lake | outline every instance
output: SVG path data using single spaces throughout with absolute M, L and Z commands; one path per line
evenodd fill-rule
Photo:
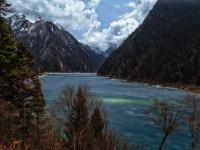
M 108 118 L 110 128 L 127 137 L 130 144 L 145 144 L 150 150 L 154 150 L 158 149 L 158 145 L 161 139 L 160 129 L 156 127 L 152 120 L 151 116 L 149 112 L 152 105 L 156 100 L 167 101 L 171 101 L 177 103 L 183 100 L 187 93 L 181 90 L 166 88 L 158 86 L 152 86 L 144 84 L 135 83 L 131 83 L 121 80 L 115 80 L 103 77 L 99 77 L 94 74 L 87 73 L 87 74 L 78 74 L 47 74 L 41 77 L 40 78 L 42 88 L 45 99 L 46 100 L 47 108 L 51 107 L 51 105 L 55 100 L 61 91 L 67 84 L 71 84 L 75 86 L 86 83 L 90 85 L 91 92 L 95 94 L 102 99 Z M 181 128 L 181 129 L 177 131 L 171 136 L 169 138 L 166 144 L 166 149 L 173 150 L 189 150 L 189 137 L 186 126 Z

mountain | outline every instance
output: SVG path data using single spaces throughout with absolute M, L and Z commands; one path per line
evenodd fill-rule
M 36 66 L 39 70 L 47 72 L 95 72 L 103 61 L 104 57 L 96 53 L 89 47 L 77 41 L 71 34 L 60 27 L 51 22 L 45 22 L 44 20 L 38 19 L 33 22 L 27 19 L 27 17 L 23 14 L 14 14 L 10 19 L 10 23 L 14 32 L 15 36 L 27 46 L 31 51 L 36 61 Z
M 101 55 L 102 55 L 102 54 L 104 51 L 98 47 L 94 46 L 90 47 L 92 48 L 92 50 Z
M 123 44 L 108 57 L 100 68 L 98 72 L 99 75 L 109 76 L 115 78 L 128 79 L 126 80 L 159 83 L 163 84 L 168 83 L 193 84 L 200 84 L 200 18 L 199 20 L 200 12 L 200 0 L 158 0 L 154 7 L 150 12 L 142 24 L 125 40 Z
M 111 55 L 111 53 L 117 49 L 117 46 L 113 44 L 114 45 L 110 45 L 110 47 L 103 52 L 102 55 L 107 58 L 107 57 Z

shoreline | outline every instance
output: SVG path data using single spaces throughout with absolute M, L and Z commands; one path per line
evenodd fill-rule
M 144 82 L 140 81 L 135 81 L 138 83 L 142 83 L 147 84 L 153 86 L 158 86 L 156 85 L 163 87 L 163 88 L 167 88 L 171 89 L 180 90 L 191 93 L 196 94 L 200 94 L 200 86 L 197 86 L 184 84 L 176 83 L 178 84 L 174 83 L 168 83 L 162 84 L 157 82 L 153 83 L 155 82 L 149 82 L 145 81 L 147 82 L 143 81 Z
M 133 81 L 131 80 L 122 79 L 108 76 L 97 74 L 99 73 L 92 72 L 94 73 L 88 72 L 89 73 L 75 72 L 68 73 L 56 72 L 45 72 L 41 74 L 37 77 L 41 78 L 45 76 L 46 75 L 57 75 L 61 74 L 65 75 L 66 73 L 66 75 L 75 74 L 73 75 L 80 74 L 91 75 L 95 75 L 99 77 L 106 77 L 106 78 L 118 80 L 131 83 L 138 83 L 151 86 L 158 86 L 160 87 L 172 89 L 186 91 L 184 92 L 189 92 L 195 94 L 200 94 L 200 86 L 196 86 L 189 84 L 173 83 L 162 83 L 164 84 L 154 81 L 155 82 L 150 81 L 134 80 Z
M 159 86 L 165 88 L 173 89 L 178 90 L 180 90 L 194 94 L 200 94 L 200 86 L 197 86 L 189 84 L 173 83 L 162 83 L 164 84 L 154 81 L 155 82 L 150 81 L 134 80 L 130 80 L 122 79 L 114 77 L 107 76 L 98 74 L 96 74 L 97 76 L 102 77 L 107 77 L 111 79 L 121 80 L 131 83 L 136 83 L 145 84 L 151 86 Z
M 44 72 L 38 75 L 39 78 L 46 76 L 44 75 L 57 75 L 62 74 L 60 75 L 64 74 L 62 75 L 68 75 L 72 74 L 76 75 L 77 73 L 77 75 L 80 74 L 91 75 L 92 74 L 97 75 L 97 73 L 93 72 L 95 73 L 90 72 L 92 73 L 88 72 L 89 73 L 75 72 L 68 73 L 66 72 L 67 73 L 63 72 Z

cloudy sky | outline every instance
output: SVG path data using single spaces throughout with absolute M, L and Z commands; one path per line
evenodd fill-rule
M 7 0 L 12 4 L 12 8 L 16 11 L 31 15 L 41 16 L 43 18 L 49 21 L 53 21 L 55 23 L 60 25 L 71 33 L 80 41 L 92 46 L 98 47 L 103 50 L 109 47 L 110 44 L 114 44 L 119 45 L 128 35 L 134 31 L 143 20 L 148 13 L 152 8 L 156 1 L 157 0 Z

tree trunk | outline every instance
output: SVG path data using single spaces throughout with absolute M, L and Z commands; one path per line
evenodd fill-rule
M 191 150 L 195 150 L 196 148 L 197 141 L 195 136 L 192 136 L 191 149 Z
M 162 150 L 165 142 L 167 138 L 167 135 L 164 135 L 161 142 L 159 146 L 159 150 Z

